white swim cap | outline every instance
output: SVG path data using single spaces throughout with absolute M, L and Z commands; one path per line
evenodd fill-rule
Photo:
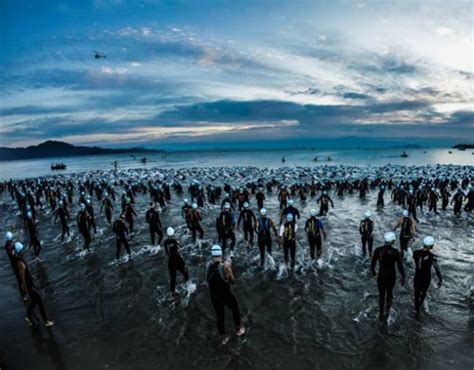
M 386 243 L 390 243 L 395 241 L 396 240 L 396 236 L 394 232 L 388 232 L 384 234 L 384 240 Z
M 404 217 L 408 217 L 409 213 L 408 210 L 403 210 L 402 214 L 403 214 Z
M 295 203 L 294 202 L 291 198 L 288 202 L 288 205 L 291 206 Z
M 230 205 L 227 201 L 224 205 L 224 209 L 230 209 Z
M 312 216 L 316 216 L 317 212 L 315 209 L 311 209 L 310 211 L 310 215 Z
M 6 231 L 5 238 L 7 241 L 11 241 L 13 239 L 13 235 L 12 233 L 8 231 L 7 233 Z
M 365 217 L 365 218 L 369 219 L 371 216 L 371 212 L 370 211 L 366 211 L 364 215 Z
M 170 237 L 174 235 L 175 234 L 175 230 L 171 227 L 168 227 L 167 230 L 167 235 Z
M 430 247 L 430 248 L 434 246 L 434 238 L 431 236 L 426 236 L 423 241 L 423 245 L 426 247 Z
M 14 247 L 15 251 L 15 253 L 21 253 L 24 248 L 23 244 L 19 242 L 16 242 Z
M 286 218 L 288 222 L 289 220 L 289 222 L 293 221 L 294 217 L 293 218 L 293 214 L 289 213 L 290 214 L 287 214 Z
M 260 214 L 264 216 L 267 214 L 267 210 L 264 208 L 263 207 L 260 211 Z
M 249 207 L 249 203 L 248 202 L 244 202 L 243 206 L 244 208 L 248 208 Z
M 211 253 L 213 257 L 218 257 L 222 256 L 222 249 L 219 245 L 215 244 L 217 245 L 213 245 L 211 249 Z
M 192 206 L 193 209 L 197 209 L 198 207 L 197 203 L 193 203 Z

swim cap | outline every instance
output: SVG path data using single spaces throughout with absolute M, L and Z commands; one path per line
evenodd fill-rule
M 109 196 L 108 192 L 105 192 L 104 196 L 105 194 L 105 197 L 108 197 Z
M 230 209 L 230 205 L 227 201 L 224 205 L 224 209 Z
M 317 213 L 315 209 L 311 209 L 310 211 L 310 215 L 312 216 L 316 216 Z
M 211 249 L 211 255 L 214 257 L 218 257 L 222 256 L 222 249 L 219 245 L 215 244 L 217 245 L 213 245 Z
M 28 212 L 27 215 L 28 218 L 32 218 L 32 213 L 30 212 Z
M 167 235 L 170 237 L 174 235 L 175 234 L 175 230 L 171 227 L 168 227 L 167 230 Z
M 193 209 L 197 209 L 198 207 L 199 206 L 195 203 L 193 203 L 192 206 Z
M 86 204 L 82 203 L 80 205 L 81 210 L 84 210 L 85 209 L 85 205 Z
M 13 234 L 10 232 L 6 232 L 5 237 L 5 238 L 7 241 L 11 241 L 13 238 Z
M 291 206 L 295 203 L 294 202 L 291 198 L 288 202 L 288 205 Z
M 365 218 L 369 219 L 371 216 L 371 212 L 370 211 L 366 211 L 364 215 L 365 217 Z
M 263 207 L 260 211 L 261 215 L 265 216 L 267 214 L 267 210 L 264 208 Z
M 432 236 L 428 236 L 426 237 L 425 237 L 423 241 L 423 245 L 426 247 L 432 248 L 434 245 L 434 238 Z
M 243 206 L 244 208 L 248 208 L 249 207 L 249 203 L 248 202 L 244 202 Z
M 293 214 L 289 213 L 290 214 L 287 214 L 286 218 L 288 222 L 289 220 L 289 222 L 293 221 L 294 217 L 293 218 Z
M 188 199 L 184 199 L 184 203 L 187 204 L 189 203 L 189 200 Z
M 387 244 L 388 243 L 392 242 L 396 240 L 396 236 L 394 232 L 388 232 L 384 234 L 384 240 Z
M 23 244 L 19 242 L 16 242 L 14 247 L 15 251 L 15 253 L 21 253 L 24 248 Z
M 409 213 L 407 210 L 403 210 L 402 214 L 403 214 L 404 217 L 408 217 Z
M 327 191 L 323 191 L 323 195 L 327 195 Z

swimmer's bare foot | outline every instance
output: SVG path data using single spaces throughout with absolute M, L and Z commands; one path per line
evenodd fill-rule
M 29 326 L 32 326 L 33 324 L 31 320 L 27 317 L 24 318 L 26 322 L 27 322 Z
M 44 323 L 45 327 L 52 327 L 55 323 L 52 321 L 49 320 Z
M 221 344 L 222 346 L 226 346 L 228 343 L 230 339 L 230 337 L 226 335 L 223 335 L 221 339 Z

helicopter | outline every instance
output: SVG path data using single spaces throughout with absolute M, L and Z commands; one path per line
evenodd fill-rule
M 94 56 L 95 59 L 99 59 L 103 58 L 105 59 L 108 57 L 105 54 L 101 53 L 98 51 L 94 50 L 95 55 Z

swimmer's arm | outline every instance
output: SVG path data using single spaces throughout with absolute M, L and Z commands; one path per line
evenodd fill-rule
M 231 265 L 227 262 L 225 263 L 224 264 L 224 275 L 227 280 L 231 283 L 234 283 L 235 281 L 235 277 L 232 270 Z
M 27 288 L 25 273 L 26 268 L 25 267 L 24 263 L 20 262 L 18 264 L 18 268 L 20 275 L 21 284 L 22 294 L 25 295 L 27 294 Z

